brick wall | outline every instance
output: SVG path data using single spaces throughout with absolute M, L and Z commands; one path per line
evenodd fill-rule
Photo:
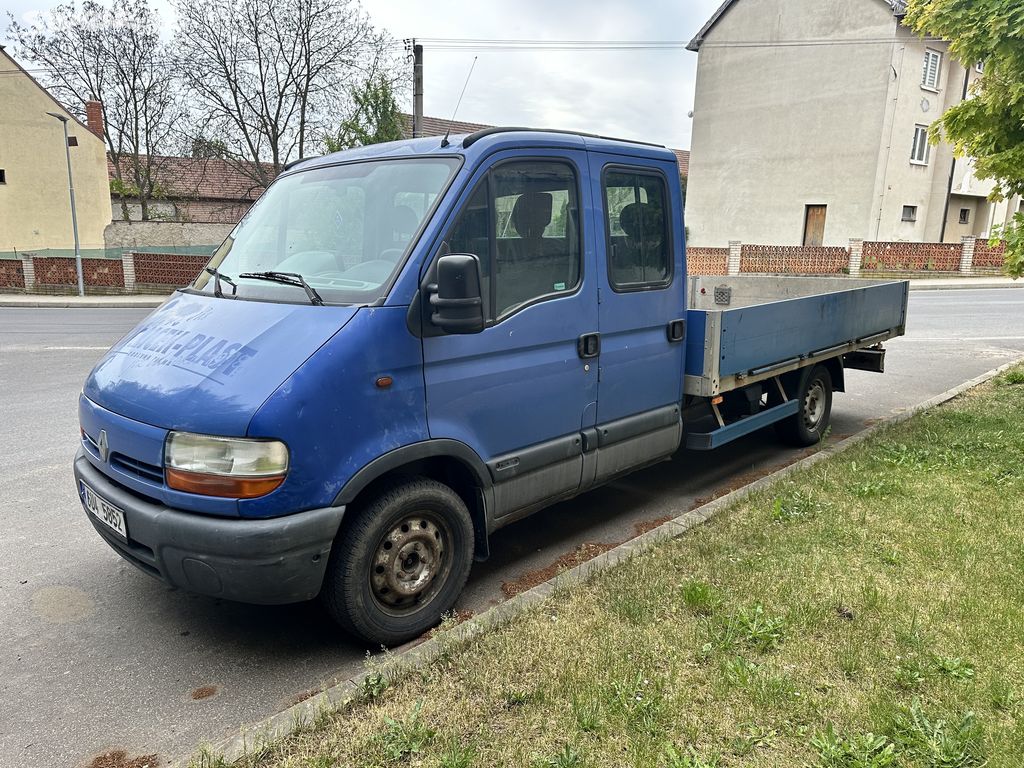
M 780 246 L 756 245 L 744 244 L 742 247 L 740 271 L 746 273 L 787 274 L 841 274 L 847 270 L 849 263 L 849 251 L 844 247 Z
M 145 253 L 135 253 L 134 258 L 137 283 L 142 284 L 179 287 L 192 283 L 209 261 L 209 256 Z
M 729 248 L 707 248 L 696 247 L 687 249 L 687 270 L 689 275 L 726 275 L 728 271 L 728 262 Z
M 7 288 L 13 288 L 24 289 L 24 272 L 21 260 L 15 259 L 0 259 L 0 287 Z
M 33 259 L 37 286 L 77 286 L 77 276 L 75 259 L 64 257 L 51 257 Z M 125 288 L 121 260 L 97 258 L 82 258 L 84 283 L 88 286 L 98 288 Z
M 974 269 L 1003 269 L 1005 258 L 1005 242 L 1001 242 L 995 247 L 990 246 L 988 240 L 980 238 L 975 242 L 975 248 L 973 262 Z
M 962 251 L 962 246 L 957 244 L 891 242 L 864 242 L 862 267 L 863 271 L 918 271 L 955 272 L 959 271 Z

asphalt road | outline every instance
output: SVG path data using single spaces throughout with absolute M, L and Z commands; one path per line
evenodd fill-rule
M 0 309 L 0 580 L 0 764 L 4 768 L 86 764 L 92 755 L 116 748 L 168 758 L 188 755 L 197 743 L 229 736 L 242 723 L 262 719 L 313 690 L 359 671 L 367 650 L 339 632 L 311 605 L 266 608 L 234 604 L 174 591 L 122 562 L 96 535 L 81 510 L 71 476 L 71 459 L 78 441 L 76 399 L 86 374 L 105 349 L 149 311 L 128 309 L 17 309 Z M 793 460 L 799 454 L 780 447 L 767 431 L 710 454 L 681 451 L 674 459 L 548 510 L 497 533 L 492 543 L 492 560 L 476 566 L 459 608 L 479 612 L 502 599 L 501 584 L 546 566 L 584 542 L 613 543 L 632 537 L 638 525 L 689 509 L 697 499 Z M 907 336 L 888 343 L 887 374 L 847 373 L 848 393 L 835 396 L 833 436 L 855 433 L 871 421 L 902 410 L 1003 363 L 1024 356 L 1024 290 L 1004 289 L 913 292 Z

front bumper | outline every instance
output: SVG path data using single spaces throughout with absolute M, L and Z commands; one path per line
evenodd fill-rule
M 310 510 L 277 518 L 257 519 L 210 517 L 197 513 L 181 511 L 140 499 L 99 472 L 80 449 L 73 464 L 78 493 L 82 481 L 123 510 L 129 539 L 122 538 L 85 511 L 97 532 L 117 553 L 143 571 L 181 589 L 242 602 L 261 604 L 283 604 L 309 600 L 319 594 L 331 548 L 345 510 L 343 506 Z

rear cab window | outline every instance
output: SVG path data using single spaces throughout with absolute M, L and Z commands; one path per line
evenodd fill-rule
M 668 287 L 672 281 L 673 265 L 670 222 L 670 206 L 667 183 L 663 174 L 654 169 L 611 166 L 603 171 L 603 187 L 609 283 L 615 291 L 647 290 Z

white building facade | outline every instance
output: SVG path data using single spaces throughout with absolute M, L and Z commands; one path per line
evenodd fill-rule
M 922 39 L 902 24 L 903 4 L 886 0 L 727 0 L 688 47 L 699 52 L 686 212 L 691 246 L 722 247 L 732 240 L 773 245 L 847 245 L 850 239 L 921 242 L 959 242 L 964 235 L 987 236 L 1020 209 L 1020 198 L 994 203 L 986 199 L 994 184 L 976 179 L 970 159 L 954 159 L 950 145 L 927 143 L 927 129 L 945 110 L 969 96 L 975 81 L 983 75 L 981 64 L 965 67 L 951 57 L 944 40 Z

